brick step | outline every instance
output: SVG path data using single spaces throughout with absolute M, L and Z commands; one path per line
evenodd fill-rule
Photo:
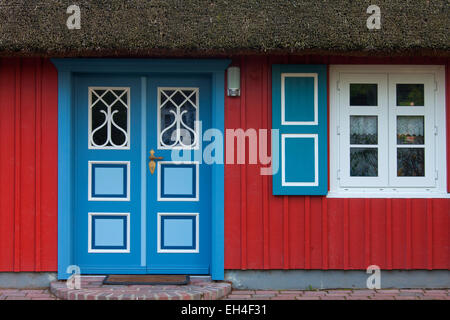
M 67 300 L 215 300 L 223 298 L 231 292 L 231 284 L 226 282 L 221 282 L 211 281 L 209 277 L 193 277 L 188 285 L 181 285 L 177 286 L 171 285 L 102 285 L 103 277 L 85 277 L 81 276 L 81 289 L 71 289 L 67 288 L 66 281 L 56 281 L 51 283 L 50 290 L 57 298 Z

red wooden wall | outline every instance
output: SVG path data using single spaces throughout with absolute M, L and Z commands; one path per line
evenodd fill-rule
M 364 269 L 370 264 L 377 264 L 386 269 L 449 269 L 449 223 L 450 199 L 328 199 L 324 197 L 276 197 L 271 195 L 271 177 L 259 175 L 259 165 L 225 165 L 225 268 L 230 269 Z M 0 271 L 56 271 L 57 267 L 57 73 L 49 60 L 36 58 L 18 59 L 1 58 L 0 63 Z M 422 59 L 377 59 L 326 57 L 245 57 L 234 59 L 234 64 L 240 65 L 242 77 L 242 96 L 238 98 L 226 98 L 226 128 L 271 128 L 271 63 L 384 63 L 447 64 L 447 106 L 450 106 L 450 79 L 449 60 Z M 448 151 L 450 154 L 450 126 L 448 126 Z M 450 125 L 450 110 L 447 117 Z
M 57 267 L 57 72 L 48 60 L 34 59 L 4 59 L 0 60 L 0 271 L 55 271 Z
M 364 269 L 373 263 L 384 269 L 446 269 L 450 268 L 449 245 L 449 225 L 450 199 L 330 199 L 312 196 L 272 196 L 272 177 L 259 175 L 260 165 L 225 165 L 225 269 Z M 450 124 L 450 73 L 448 59 L 414 58 L 383 58 L 307 57 L 242 57 L 233 60 L 233 64 L 241 67 L 241 88 L 242 94 L 240 98 L 226 98 L 225 109 L 225 128 L 271 128 L 271 63 L 368 64 L 447 64 L 447 123 Z M 450 125 L 447 128 L 447 153 L 450 149 Z

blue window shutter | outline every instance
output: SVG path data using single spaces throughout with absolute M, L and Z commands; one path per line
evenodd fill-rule
M 327 137 L 327 70 L 326 65 L 273 65 L 272 72 L 272 129 L 279 129 L 279 135 L 273 135 L 272 148 L 273 161 L 278 160 L 278 164 L 273 164 L 273 195 L 326 195 L 328 190 Z

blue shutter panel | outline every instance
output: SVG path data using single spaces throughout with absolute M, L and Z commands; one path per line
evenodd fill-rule
M 272 74 L 272 129 L 279 129 L 279 135 L 273 135 L 272 150 L 274 161 L 278 160 L 278 165 L 274 164 L 273 185 L 273 195 L 326 195 L 328 190 L 327 139 L 327 72 L 326 65 L 273 65 Z

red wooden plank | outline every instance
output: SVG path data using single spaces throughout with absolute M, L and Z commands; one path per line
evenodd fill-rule
M 37 58 L 36 63 L 36 106 L 35 129 L 35 194 L 36 192 L 35 201 L 35 270 L 37 271 L 41 270 L 41 256 L 40 252 L 41 246 L 41 235 L 40 237 L 41 229 L 41 180 L 41 139 L 42 135 L 41 132 L 42 110 L 42 60 Z
M 370 199 L 368 202 L 369 206 L 370 236 L 370 257 L 371 259 L 370 264 L 378 265 L 382 269 L 386 269 L 387 264 L 386 261 L 386 244 L 387 240 L 386 225 L 386 211 L 387 213 L 386 203 L 385 199 Z
M 270 195 L 269 208 L 270 212 L 269 216 L 270 222 L 269 232 L 270 230 L 270 265 L 272 269 L 282 269 L 284 261 L 283 252 L 283 243 L 284 239 L 283 230 L 283 197 Z M 268 98 L 268 114 L 269 118 L 268 121 L 271 126 L 272 120 L 272 98 L 271 83 L 272 73 L 271 64 L 282 63 L 282 60 L 278 57 L 268 57 L 268 80 L 270 85 L 267 92 Z M 270 194 L 272 189 L 272 179 L 268 179 Z
M 21 59 L 15 59 L 15 112 L 15 117 L 14 121 L 15 125 L 15 166 L 14 170 L 15 174 L 14 179 L 14 187 L 15 193 L 14 200 L 15 204 L 14 209 L 14 250 L 15 248 L 14 257 L 14 271 L 20 271 L 21 264 L 20 263 L 21 254 L 20 241 L 20 228 L 21 224 L 20 217 L 20 206 L 21 202 L 20 200 L 21 192 L 20 188 L 21 174 L 21 129 L 21 79 Z
M 411 199 L 407 199 L 406 202 L 406 268 L 411 270 L 412 266 L 412 248 L 411 237 L 412 239 L 411 232 L 411 227 L 412 229 L 411 222 Z
M 240 179 L 241 185 L 241 268 L 245 270 L 247 267 L 247 188 L 246 165 L 240 165 L 241 175 Z M 246 94 L 241 96 L 241 109 L 240 118 L 241 128 L 246 129 Z M 241 60 L 241 89 L 246 93 L 246 62 L 244 57 Z
M 35 148 L 36 144 L 35 133 L 36 117 L 35 119 L 36 91 L 36 85 L 35 70 L 36 64 L 35 59 L 32 58 L 22 59 L 21 78 L 21 84 L 20 111 L 21 115 L 20 154 L 21 159 L 20 170 L 20 211 L 16 212 L 20 215 L 20 271 L 35 271 L 35 205 L 36 191 L 35 176 L 36 172 L 35 161 L 36 153 Z
M 364 241 L 365 245 L 365 263 L 364 267 L 367 268 L 371 263 L 371 255 L 370 257 L 371 249 L 371 245 L 370 218 L 370 214 L 369 199 L 364 199 L 364 218 L 365 224 L 364 222 L 365 228 L 364 226 L 365 233 L 365 237 Z
M 58 182 L 58 109 L 57 72 L 55 68 L 49 60 L 44 59 L 42 69 L 42 105 L 40 127 L 41 125 L 41 140 L 40 165 L 41 173 L 40 192 L 39 190 L 41 211 L 40 214 L 40 225 L 39 229 L 41 244 L 39 250 L 41 258 L 41 262 L 40 271 L 57 271 L 57 216 Z
M 35 100 L 35 84 L 34 73 L 35 65 L 33 59 L 22 59 L 20 89 L 20 105 L 18 106 L 20 114 L 20 136 L 19 140 L 20 156 L 20 175 L 19 179 L 20 191 L 19 197 L 20 205 L 20 209 L 16 212 L 20 217 L 20 271 L 33 271 L 34 257 L 34 228 L 35 222 L 34 218 L 35 204 L 35 166 Z
M 450 235 L 449 230 L 449 223 L 450 203 L 449 199 L 433 199 L 433 265 L 433 269 L 450 269 L 450 258 L 449 254 L 450 252 L 449 239 Z
M 426 221 L 427 231 L 427 267 L 428 271 L 433 269 L 433 200 L 431 199 L 427 199 L 426 209 L 427 223 Z
M 365 249 L 365 240 L 366 232 L 365 234 L 364 205 L 364 199 L 349 199 L 348 218 L 348 234 L 347 238 L 348 248 L 348 256 L 347 265 L 349 269 L 362 269 L 366 268 L 364 259 L 366 250 Z
M 392 261 L 392 200 L 390 199 L 386 199 L 386 258 L 387 264 L 386 268 L 388 269 L 392 269 L 393 262 Z
M 290 265 L 289 258 L 289 234 L 290 236 L 289 227 L 289 197 L 287 196 L 283 196 L 283 259 L 283 268 L 285 269 L 289 269 Z
M 262 205 L 263 201 L 261 190 L 262 186 L 262 177 L 260 173 L 261 165 L 256 163 L 242 166 L 246 168 L 246 174 L 247 174 L 245 187 L 247 199 L 251 199 L 251 201 L 247 201 L 246 205 L 247 225 L 252 227 L 246 228 L 247 244 L 247 268 L 252 269 L 259 269 L 263 264 L 264 247 L 263 230 L 263 209 Z M 263 57 L 257 57 L 250 60 L 246 59 L 245 84 L 252 84 L 246 86 L 245 122 L 244 127 L 255 132 L 258 136 L 258 131 L 261 127 L 262 119 L 262 114 L 261 110 L 262 102 L 261 90 L 262 84 L 262 70 L 261 66 L 264 62 Z M 250 140 L 247 144 L 246 150 L 247 156 L 247 164 L 251 160 L 250 153 L 256 153 L 258 156 L 257 141 L 255 139 L 253 148 L 250 148 Z
M 427 199 L 412 199 L 411 202 L 411 269 L 427 269 L 427 255 L 428 251 L 427 238 Z
M 305 238 L 306 231 L 305 216 L 305 197 L 294 196 L 286 197 L 284 198 L 288 198 L 288 214 L 287 218 L 288 224 L 288 237 L 285 236 L 285 240 L 287 241 L 289 268 L 300 269 L 305 268 L 305 257 L 306 253 Z
M 270 234 L 270 243 L 269 241 L 270 249 L 270 265 L 272 269 L 283 269 L 283 263 L 284 259 L 283 254 L 284 254 L 283 245 L 284 238 L 283 227 L 283 197 L 277 196 L 279 197 L 272 197 L 269 203 L 269 207 L 270 211 L 269 219 L 270 227 L 269 226 Z M 269 188 L 272 188 L 272 182 L 269 178 Z
M 311 214 L 311 200 L 310 196 L 304 196 L 305 200 L 304 202 L 305 206 L 304 221 L 304 230 L 305 260 L 305 269 L 310 269 L 311 265 L 311 240 L 310 236 L 311 220 L 310 216 Z
M 226 187 L 225 190 L 225 242 L 225 268 L 230 269 L 237 269 L 241 268 L 241 207 L 240 168 L 239 166 L 231 164 L 225 164 L 224 182 Z M 225 102 L 225 126 L 226 128 L 231 129 L 240 128 L 240 118 L 241 106 L 241 101 L 239 97 L 230 98 L 226 97 Z M 239 61 L 233 61 L 233 64 L 239 66 Z M 234 149 L 234 154 L 236 155 L 237 148 L 235 144 Z M 225 157 L 227 157 L 227 148 L 225 148 Z M 234 186 L 231 188 L 228 186 Z
M 326 270 L 328 269 L 328 201 L 326 197 L 322 197 L 322 268 Z
M 343 247 L 343 268 L 348 270 L 349 266 L 349 215 L 349 199 L 344 199 L 344 203 L 343 224 L 343 242 L 344 240 Z
M 393 269 L 401 269 L 406 267 L 406 199 L 392 199 L 392 218 L 393 216 L 392 225 L 392 241 L 393 245 L 392 249 L 393 255 Z
M 263 269 L 270 269 L 270 240 L 269 217 L 269 195 L 271 195 L 271 192 L 269 192 L 268 184 L 268 180 L 272 176 L 264 175 L 262 183 L 263 205 L 263 223 L 264 229 L 263 234 L 264 244 L 264 258 Z M 270 86 L 270 79 L 268 76 L 268 67 L 267 58 L 265 58 L 262 67 L 262 122 L 261 127 L 268 130 L 268 135 L 272 132 L 268 129 L 272 127 L 269 121 L 269 98 L 268 89 Z M 267 146 L 268 153 L 269 151 L 272 157 L 271 147 L 271 140 L 269 135 L 267 141 Z
M 310 260 L 309 269 L 321 269 L 323 266 L 323 250 L 322 223 L 323 219 L 322 215 L 323 197 L 313 196 L 309 198 L 311 198 L 310 212 L 309 217 L 310 215 L 309 237 L 310 239 Z
M 15 197 L 14 180 L 15 172 L 14 168 L 15 164 L 15 142 L 14 138 L 15 134 L 15 107 L 15 62 L 11 59 L 0 59 L 0 143 L 1 147 L 0 158 L 0 251 L 0 272 L 14 271 L 14 258 L 15 254 L 14 245 L 14 213 Z
M 344 267 L 343 250 L 344 252 L 343 229 L 343 213 L 344 199 L 328 199 L 328 227 L 327 225 L 328 233 L 328 253 L 329 251 L 328 260 L 328 265 L 329 269 L 341 269 Z

